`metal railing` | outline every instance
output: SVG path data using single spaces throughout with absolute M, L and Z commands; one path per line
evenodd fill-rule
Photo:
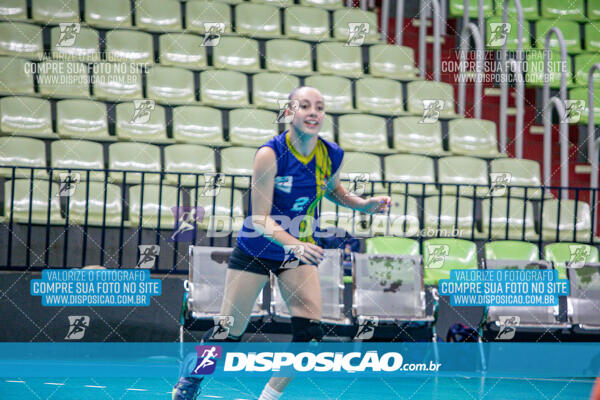
M 483 0 L 477 0 L 478 4 L 478 21 L 477 23 L 481 38 L 485 38 L 485 28 L 484 11 L 484 7 Z M 469 24 L 470 18 L 469 8 L 470 6 L 470 0 L 463 0 L 463 28 Z
M 553 27 L 545 35 L 543 75 L 544 76 L 543 99 L 544 141 L 544 155 L 543 159 L 544 167 L 544 185 L 550 185 L 551 175 L 552 156 L 551 147 L 552 123 L 551 116 L 552 107 L 553 104 L 559 114 L 560 122 L 559 141 L 560 139 L 560 164 L 561 186 L 568 187 L 569 182 L 568 167 L 568 130 L 566 110 L 566 70 L 565 66 L 568 59 L 564 37 L 560 29 Z M 554 97 L 550 99 L 550 78 L 549 73 L 550 61 L 549 57 L 550 47 L 550 40 L 553 33 L 557 37 L 560 49 L 561 75 L 560 79 L 559 98 Z
M 484 66 L 483 65 L 485 56 L 482 38 L 477 26 L 471 22 L 464 26 L 460 36 L 460 58 L 459 62 L 460 68 L 458 95 L 458 113 L 464 116 L 465 112 L 466 78 L 466 66 L 465 60 L 466 54 L 469 44 L 469 39 L 472 35 L 475 43 L 476 55 L 476 76 L 474 86 L 474 112 L 475 118 L 480 119 L 482 111 L 482 87 L 484 74 L 483 73 Z
M 434 48 L 433 68 L 434 72 L 434 81 L 441 81 L 441 38 L 440 40 L 441 29 L 440 25 L 442 20 L 440 6 L 437 0 L 420 0 L 420 7 L 419 18 L 420 22 L 419 31 L 419 64 L 420 76 L 426 80 L 426 33 L 427 29 L 426 24 L 427 10 L 433 9 L 433 15 L 432 22 L 433 26 Z
M 600 138 L 595 139 L 595 120 L 594 109 L 595 105 L 594 96 L 594 74 L 596 71 L 600 71 L 600 64 L 595 64 L 589 69 L 588 80 L 588 108 L 589 106 L 588 117 L 587 135 L 588 145 L 588 159 L 591 166 L 590 181 L 590 188 L 597 189 L 598 187 L 598 161 L 599 154 Z M 593 201 L 590 198 L 590 205 L 595 212 L 597 212 L 598 206 L 598 198 Z M 593 226 L 597 230 L 597 225 Z M 597 224 L 597 220 L 593 222 Z
M 502 153 L 507 153 L 507 124 L 508 92 L 507 69 L 510 69 L 516 77 L 515 81 L 516 89 L 515 103 L 516 109 L 515 136 L 516 158 L 523 158 L 523 132 L 524 110 L 524 91 L 523 62 L 524 55 L 523 50 L 523 27 L 524 19 L 522 6 L 520 0 L 514 0 L 515 5 L 517 12 L 517 60 L 512 59 L 507 62 L 507 40 L 504 41 L 501 51 L 500 67 L 503 75 L 500 80 L 501 95 L 500 98 L 500 149 Z M 508 6 L 509 0 L 504 0 L 503 5 L 503 24 L 508 23 Z
M 396 0 L 395 33 L 395 45 L 402 45 L 403 41 L 404 8 L 404 0 Z M 381 39 L 387 43 L 388 42 L 390 9 L 391 5 L 391 0 L 382 0 L 381 21 Z
M 7 245 L 0 254 L 0 269 L 39 269 L 47 267 L 77 267 L 93 264 L 116 268 L 131 268 L 141 264 L 143 257 L 154 255 L 153 271 L 178 272 L 187 266 L 187 249 L 188 245 L 232 246 L 237 233 L 247 221 L 249 176 L 151 172 L 146 171 L 54 169 L 0 166 L 0 171 L 9 171 L 0 188 L 4 200 L 0 242 Z M 355 179 L 342 181 L 350 190 L 362 195 L 389 194 L 394 203 L 387 215 L 368 215 L 323 201 L 320 207 L 319 224 L 323 232 L 337 226 L 361 238 L 382 235 L 413 237 L 421 241 L 433 237 L 454 237 L 477 241 L 513 239 L 539 243 L 540 250 L 545 241 L 570 241 L 592 244 L 598 233 L 593 223 L 598 217 L 595 207 L 588 207 L 586 200 L 598 200 L 598 188 L 575 188 L 544 186 L 512 186 L 505 180 L 485 184 L 431 183 L 373 180 L 362 183 Z M 58 172 L 79 173 L 82 178 L 73 190 L 80 190 L 79 194 L 62 195 L 61 188 L 66 181 L 56 180 Z M 97 172 L 105 172 L 93 192 L 88 183 Z M 154 192 L 152 204 L 145 203 L 145 190 Z M 118 194 L 116 200 L 108 197 L 109 183 Z M 148 246 L 160 248 L 159 254 L 146 254 Z M 138 186 L 140 192 L 132 192 L 132 186 Z M 225 191 L 232 187 L 242 192 Z M 44 179 L 32 179 L 44 173 Z M 226 192 L 209 191 L 220 188 Z M 558 198 L 550 199 L 551 192 Z

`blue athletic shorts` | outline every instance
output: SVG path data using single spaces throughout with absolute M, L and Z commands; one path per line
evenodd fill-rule
M 264 275 L 269 275 L 269 272 L 273 272 L 277 275 L 287 269 L 293 268 L 299 265 L 308 264 L 297 259 L 282 261 L 267 259 L 253 256 L 245 252 L 236 246 L 233 251 L 229 259 L 228 268 L 237 269 Z

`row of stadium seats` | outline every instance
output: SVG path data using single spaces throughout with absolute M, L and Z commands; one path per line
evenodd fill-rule
M 109 135 L 108 116 L 106 105 L 97 102 L 80 100 L 63 100 L 56 103 L 56 132 L 63 138 L 79 138 L 88 140 L 109 141 L 120 140 L 151 143 L 192 143 L 223 147 L 231 145 L 258 147 L 278 133 L 277 113 L 265 110 L 245 108 L 230 110 L 223 116 L 220 110 L 201 106 L 180 106 L 173 109 L 172 118 L 172 138 L 167 136 L 167 119 L 165 110 L 161 106 L 149 103 L 149 109 L 142 109 L 144 103 L 129 102 L 116 104 L 114 120 L 115 124 L 114 135 Z M 388 121 L 383 117 L 361 114 L 348 114 L 337 117 L 335 124 L 332 116 L 325 116 L 321 136 L 330 141 L 337 141 L 344 150 L 388 154 L 398 152 L 410 152 L 438 156 L 452 154 L 494 158 L 503 156 L 497 149 L 495 122 L 468 118 L 448 121 L 448 138 L 449 152 L 443 150 L 442 129 L 440 121 L 431 124 L 423 123 L 420 117 L 395 117 L 391 122 L 393 147 L 388 147 Z M 53 122 L 50 102 L 42 99 L 25 97 L 5 97 L 0 99 L 0 132 L 5 135 L 57 138 L 53 130 Z M 223 140 L 223 120 L 228 128 L 228 141 Z
M 19 21 L 28 20 L 41 24 L 55 24 L 81 21 L 80 17 L 83 15 L 83 21 L 92 26 L 106 28 L 135 26 L 142 29 L 165 31 L 183 29 L 182 14 L 186 15 L 188 30 L 190 27 L 190 20 L 202 13 L 203 9 L 207 7 L 206 3 L 214 3 L 205 1 L 192 1 L 179 3 L 173 0 L 136 0 L 134 4 L 128 0 L 86 0 L 82 3 L 78 0 L 34 0 L 31 4 L 31 17 L 28 19 L 28 9 L 27 0 L 5 0 L 5 5 L 0 10 L 0 20 Z M 218 0 L 212 7 L 217 8 L 225 4 L 241 4 L 254 6 L 262 3 L 282 7 L 293 6 L 295 2 L 291 0 L 251 0 L 247 3 L 243 0 Z M 343 0 L 299 0 L 299 6 L 316 7 L 327 9 L 336 9 L 344 7 Z M 84 9 L 79 9 L 82 4 Z
M 47 176 L 45 168 L 83 170 L 103 170 L 107 165 L 110 170 L 148 172 L 147 181 L 158 182 L 160 172 L 173 173 L 200 174 L 216 172 L 219 164 L 219 172 L 226 174 L 251 175 L 256 148 L 235 146 L 221 149 L 217 165 L 214 148 L 193 144 L 173 144 L 163 148 L 164 169 L 161 160 L 161 148 L 157 145 L 129 142 L 114 143 L 107 146 L 107 162 L 105 162 L 103 144 L 84 140 L 66 139 L 53 141 L 50 146 L 50 153 L 47 157 L 45 143 L 37 139 L 21 137 L 0 137 L 0 165 L 5 167 L 0 171 L 0 176 L 10 177 L 14 165 L 16 176 L 29 176 L 29 168 L 38 168 L 34 175 Z M 374 182 L 374 190 L 380 193 L 388 190 L 379 182 L 385 177 L 386 181 L 396 182 L 390 190 L 394 193 L 408 193 L 416 195 L 438 194 L 437 184 L 448 185 L 441 190 L 445 194 L 457 193 L 456 185 L 465 185 L 458 190 L 461 195 L 473 196 L 474 190 L 470 185 L 480 185 L 475 192 L 476 197 L 485 197 L 489 195 L 489 184 L 495 184 L 498 176 L 502 177 L 505 185 L 513 185 L 510 191 L 510 197 L 541 198 L 540 166 L 536 161 L 507 158 L 494 159 L 490 163 L 490 179 L 486 160 L 467 156 L 448 156 L 437 159 L 437 179 L 434 159 L 424 155 L 402 154 L 389 155 L 383 158 L 383 165 L 379 156 L 357 151 L 347 151 L 342 169 L 342 179 L 353 179 L 362 173 L 361 182 Z M 104 172 L 92 172 L 90 180 L 104 180 Z M 182 184 L 186 186 L 194 185 L 195 178 L 184 176 Z M 114 172 L 111 179 L 120 180 L 120 173 Z M 128 182 L 139 182 L 139 178 L 132 178 L 130 172 Z M 248 186 L 247 180 L 240 180 L 238 184 Z M 404 182 L 416 183 L 405 186 Z
M 186 25 L 184 29 L 179 19 L 162 19 L 155 22 L 163 22 L 162 26 L 153 25 L 154 20 L 146 17 L 144 23 L 130 28 L 159 33 L 174 32 L 189 32 L 204 34 L 213 29 L 212 33 L 234 34 L 258 38 L 274 38 L 285 37 L 316 41 L 331 40 L 348 41 L 350 37 L 349 24 L 364 24 L 365 42 L 370 43 L 380 43 L 380 36 L 377 29 L 377 17 L 375 13 L 353 8 L 344 8 L 333 12 L 331 16 L 332 23 L 330 26 L 330 14 L 326 10 L 312 7 L 292 6 L 285 9 L 281 20 L 280 10 L 274 6 L 263 4 L 241 3 L 232 8 L 228 4 L 207 0 L 197 0 L 186 3 Z M 0 31 L 8 43 L 21 44 L 26 44 L 32 49 L 42 45 L 42 26 L 21 22 L 0 22 Z M 72 25 L 68 35 L 79 36 L 83 31 L 88 40 L 93 40 L 92 29 L 83 28 L 79 25 Z M 88 24 L 99 28 L 129 28 L 127 23 L 105 26 L 93 23 Z M 58 29 L 54 28 L 56 39 L 65 38 L 65 23 Z M 175 3 L 177 9 L 180 5 L 174 0 L 158 0 L 161 9 L 167 9 L 166 1 Z M 174 12 L 180 18 L 181 14 L 173 6 L 168 12 Z M 152 35 L 139 33 L 138 38 L 151 38 Z M 57 25 L 60 21 L 50 23 Z M 143 17 L 138 13 L 138 18 Z
M 539 240 L 540 226 L 543 241 L 571 240 L 585 242 L 592 242 L 589 204 L 580 201 L 551 199 L 545 200 L 538 205 L 539 213 L 535 214 L 532 202 L 514 198 L 494 197 L 482 200 L 478 207 L 471 198 L 446 195 L 425 197 L 422 202 L 414 197 L 395 194 L 389 215 L 362 216 L 324 199 L 321 205 L 320 226 L 325 228 L 338 226 L 359 237 L 368 237 L 376 235 L 415 236 L 431 237 L 448 236 L 478 239 L 496 239 Z M 113 226 L 123 224 L 152 228 L 173 229 L 176 222 L 174 207 L 186 205 L 183 192 L 174 186 L 154 184 L 151 179 L 145 179 L 142 185 L 129 186 L 127 200 L 123 203 L 121 188 L 114 184 L 101 182 L 93 181 L 80 183 L 67 198 L 62 214 L 59 193 L 59 184 L 45 180 L 16 179 L 4 181 L 4 223 L 25 223 L 66 225 L 66 202 L 69 208 L 68 223 L 84 225 L 87 212 L 87 226 Z M 207 186 L 198 186 L 191 189 L 188 205 L 203 207 L 205 219 L 200 222 L 200 229 L 212 228 L 213 221 L 217 230 L 238 231 L 242 227 L 244 215 L 243 190 L 222 187 L 215 196 L 205 194 Z M 122 220 L 122 209 L 129 211 L 128 223 Z M 481 208 L 481 219 L 476 218 L 476 209 Z M 213 200 L 215 204 L 214 215 L 212 210 Z M 419 229 L 422 217 L 423 229 Z
M 586 21 L 600 19 L 600 5 L 594 1 L 588 0 L 586 9 L 584 0 L 570 0 L 566 2 L 561 0 L 541 0 L 541 6 L 538 5 L 539 0 L 520 0 L 524 19 L 531 20 L 536 20 L 540 18 L 552 18 L 564 20 Z M 504 4 L 504 0 L 483 0 L 484 17 L 490 17 L 493 15 L 502 16 Z M 450 0 L 449 5 L 449 14 L 454 17 L 462 17 L 464 10 L 464 2 L 460 0 Z M 469 16 L 472 18 L 478 18 L 478 1 L 473 0 L 469 4 Z M 507 5 L 508 15 L 514 18 L 517 14 L 516 6 L 513 1 L 509 1 Z

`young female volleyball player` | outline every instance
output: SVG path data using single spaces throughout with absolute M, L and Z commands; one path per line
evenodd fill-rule
M 250 224 L 246 223 L 238 235 L 237 244 L 229 260 L 221 316 L 233 316 L 233 325 L 229 327 L 229 335 L 224 341 L 239 341 L 246 328 L 250 314 L 257 297 L 268 279 L 270 271 L 276 274 L 281 292 L 291 314 L 292 342 L 320 341 L 324 335 L 321 326 L 321 293 L 317 266 L 323 257 L 323 249 L 316 244 L 312 234 L 320 200 L 325 197 L 343 206 L 367 213 L 386 213 L 392 200 L 387 196 L 380 196 L 364 199 L 348 191 L 340 184 L 339 173 L 344 151 L 336 144 L 319 138 L 319 132 L 323 121 L 325 104 L 321 93 L 313 87 L 299 87 L 288 96 L 291 103 L 297 104 L 289 130 L 273 138 L 259 149 L 255 155 L 249 214 L 253 217 Z M 196 378 L 183 374 L 173 391 L 173 400 L 193 399 L 198 392 L 202 378 Z M 271 400 L 278 399 L 291 378 L 279 378 L 273 377 L 265 387 L 259 400 Z M 222 327 L 214 327 L 205 333 L 204 340 L 214 341 L 214 332 L 222 331 Z M 287 226 L 283 221 L 302 221 Z M 293 254 L 295 263 L 288 262 Z

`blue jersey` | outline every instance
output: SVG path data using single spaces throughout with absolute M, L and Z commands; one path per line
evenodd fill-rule
M 337 144 L 319 138 L 314 150 L 309 156 L 303 156 L 292 145 L 286 131 L 272 139 L 261 147 L 268 146 L 274 150 L 277 162 L 277 170 L 274 186 L 271 215 L 286 231 L 302 241 L 314 243 L 313 231 L 318 228 L 315 223 L 318 218 L 318 206 L 326 191 L 326 186 L 329 179 L 340 167 L 344 152 Z M 237 244 L 245 252 L 256 257 L 282 261 L 287 258 L 283 247 L 254 230 L 248 217 L 243 229 L 238 233 Z M 252 198 L 250 198 L 249 215 L 252 215 Z

